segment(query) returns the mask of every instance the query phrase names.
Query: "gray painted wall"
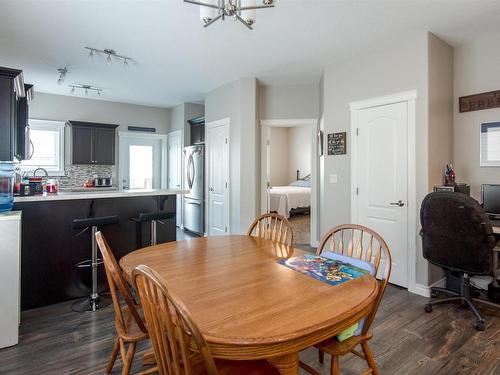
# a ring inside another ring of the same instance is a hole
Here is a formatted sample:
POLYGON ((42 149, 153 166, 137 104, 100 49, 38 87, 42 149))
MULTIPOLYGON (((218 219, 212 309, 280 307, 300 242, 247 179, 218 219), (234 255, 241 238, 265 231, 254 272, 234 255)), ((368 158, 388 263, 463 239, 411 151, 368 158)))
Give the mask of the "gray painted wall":
MULTIPOLYGON (((428 39, 428 56, 429 72, 428 76, 429 94, 429 106, 428 110, 429 122, 428 124, 429 128, 429 187, 442 184, 444 167, 448 161, 452 160, 453 154, 453 48, 449 45, 429 32, 428 39)), ((429 285, 443 278, 444 274, 441 268, 435 265, 429 264, 429 285)))
POLYGON ((454 54, 454 160, 458 181, 469 183, 471 187, 471 195, 477 199, 480 199, 480 184, 485 183, 500 183, 500 167, 480 167, 479 138, 479 132, 480 122, 500 121, 500 108, 463 113, 459 113, 458 106, 458 97, 496 90, 500 89, 500 75, 498 69, 500 65, 500 51, 498 47, 498 34, 487 34, 476 40, 455 48, 454 54))
POLYGON ((231 186, 230 207, 230 229, 233 234, 244 233, 256 216, 258 209, 257 205, 260 201, 260 192, 258 188, 260 181, 258 169, 260 147, 257 140, 257 83, 255 78, 244 78, 225 85, 208 93, 205 98, 205 114, 207 123, 226 118, 230 118, 230 182, 231 186))
POLYGON ((190 127, 187 121, 193 118, 204 115, 204 105, 192 103, 184 103, 171 108, 170 123, 169 131, 182 130, 183 132, 184 146, 190 145, 190 127))
POLYGON ((74 97, 49 94, 36 92, 34 101, 30 104, 30 118, 62 121, 71 120, 97 122, 120 124, 119 131, 126 131, 128 126, 137 126, 152 127, 156 128, 158 133, 166 134, 169 128, 170 118, 170 109, 136 105, 74 97))
POLYGON ((305 119, 318 118, 319 106, 319 82, 318 84, 300 85, 289 85, 279 86, 259 85, 259 111, 261 119, 305 119))
MULTIPOLYGON (((427 73, 427 33, 419 33, 391 47, 361 58, 332 64, 325 68, 323 79, 323 111, 325 138, 327 133, 346 131, 348 135, 348 154, 339 156, 324 156, 320 160, 322 180, 320 203, 321 208, 320 231, 322 236, 330 227, 351 221, 350 192, 350 118, 349 103, 414 89, 418 89, 418 98, 416 104, 416 132, 417 154, 416 172, 417 208, 429 189, 428 182, 428 147, 427 116, 428 106, 427 94, 428 88, 427 73), (338 184, 329 184, 329 174, 338 174, 338 184)), ((417 283, 428 285, 428 265, 421 255, 420 239, 416 236, 415 241, 417 248, 417 283)), ((418 209, 415 215, 418 220, 418 209)))

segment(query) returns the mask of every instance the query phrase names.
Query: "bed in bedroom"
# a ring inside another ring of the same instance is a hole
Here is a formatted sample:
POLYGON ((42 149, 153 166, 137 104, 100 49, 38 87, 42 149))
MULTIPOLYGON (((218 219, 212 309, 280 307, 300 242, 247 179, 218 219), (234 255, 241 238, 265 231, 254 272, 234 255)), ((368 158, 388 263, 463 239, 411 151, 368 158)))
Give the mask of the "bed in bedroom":
POLYGON ((270 211, 275 212, 287 218, 288 218, 292 215, 302 213, 310 213, 311 197, 311 193, 310 174, 302 178, 299 178, 299 171, 297 171, 297 179, 288 186, 274 186, 269 189, 269 197, 270 211))

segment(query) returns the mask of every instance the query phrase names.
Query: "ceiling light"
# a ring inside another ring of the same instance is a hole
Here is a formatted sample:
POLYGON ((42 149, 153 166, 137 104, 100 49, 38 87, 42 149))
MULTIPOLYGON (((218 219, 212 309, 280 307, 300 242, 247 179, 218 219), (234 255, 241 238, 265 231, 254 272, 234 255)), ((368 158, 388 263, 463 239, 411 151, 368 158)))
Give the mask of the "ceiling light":
POLYGON ((90 51, 89 54, 89 58, 93 58, 95 52, 96 53, 102 54, 107 56, 106 59, 106 64, 111 65, 113 58, 123 60, 125 66, 129 66, 129 61, 130 61, 134 60, 130 57, 126 56, 117 54, 115 50, 108 48, 102 50, 91 47, 85 46, 84 48, 90 51))
POLYGON ((271 8, 274 7, 274 0, 261 0, 261 5, 257 5, 257 0, 206 0, 204 1, 188 0, 183 1, 200 6, 200 16, 205 28, 218 20, 225 20, 226 17, 232 17, 243 24, 249 29, 253 29, 252 25, 255 23, 256 13, 257 9, 271 8))
POLYGON ((89 95, 89 91, 91 91, 96 92, 98 96, 101 96, 101 92, 104 90, 101 88, 99 88, 94 86, 82 84, 74 83, 67 86, 71 87, 71 94, 74 94, 77 89, 79 90, 83 90, 87 96, 89 95))
POLYGON ((68 73, 68 69, 65 67, 63 68, 58 68, 57 70, 59 74, 59 77, 57 81, 57 84, 60 85, 64 82, 66 74, 68 73))

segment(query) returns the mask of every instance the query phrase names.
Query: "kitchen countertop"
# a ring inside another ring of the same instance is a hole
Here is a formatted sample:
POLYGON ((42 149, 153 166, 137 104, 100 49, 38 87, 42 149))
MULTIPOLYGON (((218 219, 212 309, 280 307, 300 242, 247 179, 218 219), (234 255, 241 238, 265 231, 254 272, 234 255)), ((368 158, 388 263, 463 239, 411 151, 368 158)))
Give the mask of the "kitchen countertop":
POLYGON ((63 191, 56 194, 48 194, 29 196, 18 196, 14 197, 14 202, 17 203, 27 202, 67 200, 89 199, 112 198, 116 198, 140 196, 155 196, 164 195, 185 194, 189 193, 189 190, 175 189, 145 189, 123 190, 117 190, 97 191, 94 189, 88 191, 79 192, 63 191))

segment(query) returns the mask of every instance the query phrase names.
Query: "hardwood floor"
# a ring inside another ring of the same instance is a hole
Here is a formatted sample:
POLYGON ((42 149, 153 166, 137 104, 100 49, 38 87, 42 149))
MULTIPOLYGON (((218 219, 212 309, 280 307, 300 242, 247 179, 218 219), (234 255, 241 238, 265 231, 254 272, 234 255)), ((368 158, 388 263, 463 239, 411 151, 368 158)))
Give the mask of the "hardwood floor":
MULTIPOLYGON (((500 375, 500 310, 482 309, 487 321, 486 331, 478 332, 472 326, 473 322, 470 312, 458 306, 439 306, 429 315, 422 310, 427 299, 409 293, 405 290, 391 286, 387 290, 375 322, 374 337, 371 343, 381 374, 477 374, 500 375)), ((111 306, 95 313, 72 313, 69 302, 24 312, 22 318, 20 345, 0 350, 0 374, 102 374, 113 344, 114 333, 113 310, 111 306)), ((341 359, 341 370, 343 375, 360 374, 364 369, 364 361, 350 355, 341 359)), ((309 349, 301 353, 301 359, 324 374, 329 374, 329 356, 325 357, 324 367, 318 366, 316 349, 309 349)), ((138 350, 133 370, 139 370, 145 346, 141 345, 138 350)), ((119 374, 122 361, 118 359, 112 374, 119 374)))

